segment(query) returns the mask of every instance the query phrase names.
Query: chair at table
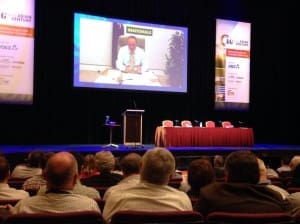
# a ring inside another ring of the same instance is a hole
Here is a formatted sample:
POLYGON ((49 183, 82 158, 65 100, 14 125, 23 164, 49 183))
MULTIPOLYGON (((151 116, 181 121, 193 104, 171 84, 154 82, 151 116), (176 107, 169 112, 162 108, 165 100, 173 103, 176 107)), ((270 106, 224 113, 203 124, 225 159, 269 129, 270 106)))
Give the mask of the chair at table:
POLYGON ((103 218, 101 214, 95 211, 77 211, 79 212, 75 212, 53 213, 44 213, 24 214, 26 213, 15 214, 7 216, 3 223, 4 224, 22 224, 26 223, 35 224, 86 224, 103 224, 104 222, 103 218))
POLYGON ((196 211, 168 211, 170 212, 164 211, 136 211, 129 210, 125 211, 119 211, 115 213, 112 217, 111 222, 111 224, 163 224, 197 224, 204 223, 204 218, 202 214, 196 211))
POLYGON ((205 123, 205 127, 210 128, 214 128, 216 126, 214 121, 208 120, 210 121, 206 121, 205 123))
POLYGON ((223 128, 233 128, 234 127, 230 121, 222 121, 221 123, 223 128))
POLYGON ((181 126, 184 127, 193 127, 192 124, 193 123, 189 120, 182 120, 181 122, 181 126))
POLYGON ((211 212, 213 213, 208 214, 206 218, 207 223, 210 224, 272 224, 289 224, 294 223, 293 221, 293 217, 287 213, 278 212, 266 213, 250 213, 228 212, 211 212))
POLYGON ((173 121, 171 120, 163 120, 162 122, 162 126, 165 127, 173 127, 173 121))

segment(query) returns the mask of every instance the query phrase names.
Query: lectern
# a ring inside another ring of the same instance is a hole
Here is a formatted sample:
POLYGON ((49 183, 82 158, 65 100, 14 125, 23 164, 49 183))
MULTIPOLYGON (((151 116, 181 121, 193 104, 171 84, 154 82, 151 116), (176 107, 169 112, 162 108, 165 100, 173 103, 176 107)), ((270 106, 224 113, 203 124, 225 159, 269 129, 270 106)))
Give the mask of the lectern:
POLYGON ((123 117, 123 139, 124 145, 131 145, 133 146, 142 145, 142 125, 143 121, 142 117, 144 112, 144 110, 138 109, 128 109, 122 113, 123 117))

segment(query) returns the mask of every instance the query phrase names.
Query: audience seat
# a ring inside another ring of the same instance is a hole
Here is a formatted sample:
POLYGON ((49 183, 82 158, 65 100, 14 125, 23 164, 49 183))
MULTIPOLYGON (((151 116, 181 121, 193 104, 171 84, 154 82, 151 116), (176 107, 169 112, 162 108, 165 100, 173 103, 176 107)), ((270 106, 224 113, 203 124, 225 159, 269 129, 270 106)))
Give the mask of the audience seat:
POLYGON ((104 200, 101 198, 96 198, 94 199, 98 205, 99 208, 102 212, 105 204, 105 200, 104 200))
POLYGON ((182 180, 182 178, 173 178, 169 180, 168 185, 177 189, 180 187, 182 180))
POLYGON ((8 180, 8 183, 10 187, 18 189, 22 189, 23 183, 29 178, 13 178, 11 176, 8 180))
POLYGON ((286 191, 291 194, 292 193, 300 192, 300 187, 288 187, 287 186, 286 191))
POLYGON ((274 213, 250 213, 228 212, 213 212, 209 214, 208 214, 206 218, 207 223, 210 224, 272 224, 289 224, 294 223, 293 218, 292 216, 287 213, 276 212, 274 213))
POLYGON ((148 212, 144 211, 132 211, 126 210, 128 211, 119 211, 115 213, 112 217, 111 222, 111 224, 172 224, 197 224, 204 223, 204 218, 202 214, 196 211, 172 211, 168 212, 164 211, 155 211, 148 212))
POLYGON ((5 205, 9 204, 13 206, 16 204, 17 204, 17 202, 21 199, 0 199, 0 205, 5 205))
POLYGON ((3 223, 4 224, 22 224, 26 223, 31 224, 104 224, 103 216, 99 213, 94 211, 81 211, 80 212, 76 212, 54 213, 46 213, 24 214, 26 213, 20 214, 16 214, 7 216, 3 223))
POLYGON ((93 186, 99 193, 102 199, 106 191, 110 186, 104 186, 106 187, 102 186, 93 186))

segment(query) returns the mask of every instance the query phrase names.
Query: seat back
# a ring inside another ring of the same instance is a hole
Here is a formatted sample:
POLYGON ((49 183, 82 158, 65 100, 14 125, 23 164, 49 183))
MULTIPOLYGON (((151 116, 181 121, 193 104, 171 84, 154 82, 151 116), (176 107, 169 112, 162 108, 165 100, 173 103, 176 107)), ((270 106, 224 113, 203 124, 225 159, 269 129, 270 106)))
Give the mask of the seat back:
POLYGON ((209 214, 208 214, 206 218, 207 223, 210 224, 272 224, 288 224, 293 223, 293 217, 287 213, 276 212, 274 213, 249 213, 229 212, 213 212, 209 214))
POLYGON ((94 199, 98 205, 98 206, 101 212, 102 211, 103 211, 105 203, 105 200, 101 198, 94 198, 94 199))
POLYGON ((5 205, 9 204, 13 206, 15 206, 20 199, 0 199, 0 205, 5 205))
POLYGON ((212 128, 216 127, 215 126, 215 122, 210 120, 205 122, 205 127, 212 128))
POLYGON ((101 197, 102 199, 106 191, 110 186, 93 186, 99 193, 101 197))
POLYGON ((155 224, 153 223, 160 224, 198 224, 203 223, 204 219, 201 213, 200 213, 196 211, 172 211, 168 212, 164 211, 157 212, 151 211, 152 212, 140 211, 132 211, 126 210, 128 211, 119 211, 115 213, 112 217, 111 222, 111 224, 155 224))
POLYGON ((230 121, 224 121, 221 123, 223 128, 233 128, 234 127, 230 121))
POLYGON ((162 122, 162 126, 165 127, 173 127, 173 121, 171 120, 163 120, 162 122))
POLYGON ((104 222, 103 218, 101 214, 95 211, 81 211, 79 212, 75 212, 53 213, 46 213, 24 214, 26 213, 15 214, 7 216, 3 223, 4 224, 22 224, 26 223, 35 224, 86 224, 103 224, 104 222))
POLYGON ((171 178, 168 183, 168 185, 177 189, 180 187, 182 180, 182 178, 171 178))
POLYGON ((181 126, 184 127, 192 127, 192 122, 189 120, 184 120, 182 121, 181 122, 181 126))
POLYGON ((22 189, 23 183, 29 178, 17 178, 11 177, 8 179, 8 183, 10 187, 18 189, 22 189))

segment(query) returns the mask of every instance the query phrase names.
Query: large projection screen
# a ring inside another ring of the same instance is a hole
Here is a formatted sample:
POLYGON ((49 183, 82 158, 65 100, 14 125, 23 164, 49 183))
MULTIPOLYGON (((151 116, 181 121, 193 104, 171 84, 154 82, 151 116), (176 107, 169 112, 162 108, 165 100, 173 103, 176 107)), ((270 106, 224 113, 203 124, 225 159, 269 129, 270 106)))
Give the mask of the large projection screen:
POLYGON ((35 0, 0 0, 0 77, 0 103, 17 104, 32 104, 33 100, 33 81, 34 59, 34 32, 35 0))
POLYGON ((215 64, 215 109, 224 110, 249 110, 250 88, 250 49, 251 27, 251 23, 220 19, 216 19, 216 41, 215 64))
POLYGON ((73 83, 74 87, 80 87, 104 89, 114 90, 147 91, 187 93, 187 72, 188 28, 183 26, 174 26, 133 21, 104 17, 97 15, 78 13, 74 13, 74 79, 73 83), (129 66, 125 62, 119 63, 119 53, 128 51, 127 40, 132 36, 136 37, 138 46, 144 52, 143 63, 143 71, 139 72, 124 71, 121 67, 129 66))

